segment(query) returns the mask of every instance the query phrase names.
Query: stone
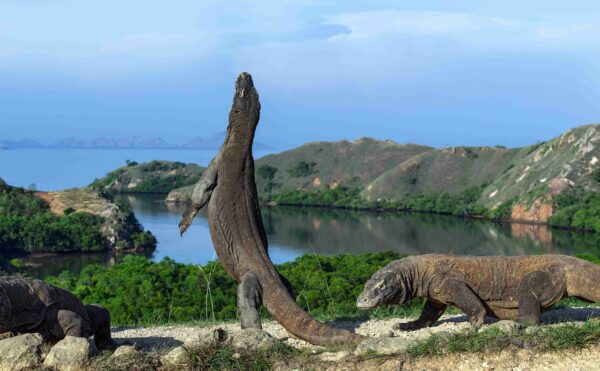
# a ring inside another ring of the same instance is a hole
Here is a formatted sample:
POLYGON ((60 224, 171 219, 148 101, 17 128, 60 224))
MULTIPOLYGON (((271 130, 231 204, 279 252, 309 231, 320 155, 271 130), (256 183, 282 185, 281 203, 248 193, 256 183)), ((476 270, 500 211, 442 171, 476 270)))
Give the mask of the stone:
MULTIPOLYGON (((514 333, 521 329, 521 325, 518 322, 510 320, 501 320, 491 324, 486 328, 493 329, 491 328, 496 328, 501 330, 510 334, 514 333)), ((478 330, 482 332, 482 329, 478 330)))
POLYGON ((193 350, 197 350, 204 347, 211 346, 221 343, 226 339, 227 335, 225 331, 221 328, 217 328, 211 332, 204 332, 200 333, 196 336, 192 336, 184 341, 183 347, 191 351, 193 350))
POLYGON ((243 329, 238 332, 231 335, 232 336, 225 341, 235 349, 252 350, 265 350, 270 349, 275 346, 277 340, 272 337, 271 335, 260 329, 250 328, 243 329))
POLYGON ((161 363, 172 366, 186 366, 190 364, 191 360, 191 353, 187 349, 181 346, 175 348, 161 358, 161 363))
POLYGON ((88 361, 91 356, 97 354, 97 349, 93 342, 86 338, 67 336, 52 347, 44 362, 45 367, 57 369, 61 371, 70 371, 83 370, 86 362, 88 361))
POLYGON ((394 337, 392 338, 369 338, 359 343, 354 353, 357 355, 362 355, 370 353, 374 353, 382 355, 393 355, 403 353, 413 344, 409 339, 394 337))
POLYGON ((199 353, 202 348, 212 346, 222 342, 226 339, 227 334, 223 329, 217 328, 210 333, 204 332, 189 338, 184 341, 183 345, 175 348, 160 359, 165 364, 173 366, 188 366, 193 360, 193 356, 199 353))
POLYGON ((131 345, 122 345, 117 348, 114 352, 112 356, 113 359, 122 358, 133 358, 138 352, 135 346, 131 345))
POLYGON ((394 336, 394 332, 391 330, 385 330, 379 334, 378 337, 383 338, 390 338, 394 336))
POLYGON ((42 360, 42 351, 43 339, 40 334, 25 334, 0 340, 0 371, 9 371, 18 369, 39 367, 42 360))

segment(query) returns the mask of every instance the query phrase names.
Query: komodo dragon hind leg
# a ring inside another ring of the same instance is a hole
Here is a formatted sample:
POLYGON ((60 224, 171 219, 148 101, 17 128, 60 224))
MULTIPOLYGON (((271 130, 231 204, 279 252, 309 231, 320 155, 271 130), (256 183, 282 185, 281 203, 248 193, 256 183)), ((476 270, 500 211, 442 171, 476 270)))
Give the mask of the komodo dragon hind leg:
POLYGON ((97 304, 92 304, 84 306, 92 323, 92 331, 94 335, 94 342, 98 349, 113 349, 119 345, 115 342, 114 342, 111 336, 110 323, 110 314, 108 310, 102 306, 97 304))
POLYGON ((524 325, 540 323, 540 317, 542 309, 542 303, 550 301, 554 298, 559 299, 563 294, 555 292, 559 286, 556 281, 561 277, 554 277, 547 271, 536 271, 528 274, 522 279, 517 288, 517 295, 519 310, 519 321, 524 325))
POLYGON ((407 331, 417 330, 425 327, 429 327, 435 323, 441 316, 444 312, 447 306, 441 303, 438 303, 428 299, 425 304, 420 316, 417 320, 405 323, 398 323, 393 326, 394 329, 398 329, 402 330, 407 331))
POLYGON ((252 328, 261 329, 262 327, 259 315, 259 309, 262 304, 262 287, 258 278, 254 273, 246 273, 242 278, 237 290, 238 306, 239 314, 241 321, 241 329, 252 328))

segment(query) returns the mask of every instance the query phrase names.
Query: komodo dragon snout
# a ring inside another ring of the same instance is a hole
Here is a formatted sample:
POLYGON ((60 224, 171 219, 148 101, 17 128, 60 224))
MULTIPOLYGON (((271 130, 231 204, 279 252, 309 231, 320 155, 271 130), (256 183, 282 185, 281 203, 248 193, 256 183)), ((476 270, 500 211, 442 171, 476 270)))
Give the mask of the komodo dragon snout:
POLYGON ((399 304, 403 303, 405 290, 404 285, 393 272, 380 271, 373 275, 367 282, 363 291, 358 298, 356 304, 358 309, 365 310, 371 309, 382 304, 399 304))

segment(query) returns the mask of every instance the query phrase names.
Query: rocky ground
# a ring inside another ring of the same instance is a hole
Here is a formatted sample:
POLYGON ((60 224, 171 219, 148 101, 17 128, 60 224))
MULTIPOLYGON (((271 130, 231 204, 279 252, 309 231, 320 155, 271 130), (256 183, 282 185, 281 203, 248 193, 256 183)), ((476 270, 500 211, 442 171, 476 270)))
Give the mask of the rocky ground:
MULTIPOLYGON (((469 326, 464 315, 445 315, 434 327, 410 332, 392 330, 393 324, 411 319, 374 320, 355 322, 335 322, 336 326, 348 328, 368 337, 357 346, 324 349, 292 337, 277 323, 270 321, 263 324, 265 332, 257 330, 240 330, 238 323, 224 323, 210 326, 176 325, 149 327, 117 327, 113 329, 113 336, 117 342, 128 342, 136 346, 123 346, 114 353, 98 352, 88 339, 69 338, 53 346, 42 342, 39 336, 32 334, 0 340, 0 371, 17 369, 42 367, 63 370, 92 369, 202 369, 207 365, 198 362, 198 357, 217 342, 222 342, 235 351, 229 357, 238 358, 242 361, 251 360, 255 352, 277 352, 277 344, 283 343, 301 350, 301 357, 289 357, 271 364, 274 369, 386 370, 409 369, 448 370, 462 369, 477 370, 500 369, 525 370, 579 370, 596 369, 600 363, 600 345, 592 344, 583 350, 564 350, 560 352, 541 352, 535 349, 510 348, 489 353, 461 353, 430 357, 409 357, 406 351, 415 341, 425 339, 434 334, 444 335, 468 330, 469 326), (119 364, 118 359, 130 360, 119 364)), ((565 308, 551 311, 543 315, 544 324, 550 326, 581 322, 593 317, 600 317, 600 308, 565 308)), ((509 321, 488 321, 483 328, 495 326, 511 332, 517 324, 509 321)))
MULTIPOLYGON (((218 328, 222 328, 228 333, 235 333, 240 331, 238 323, 224 323, 216 325, 202 327, 186 325, 176 325, 153 327, 125 327, 113 329, 113 336, 116 341, 130 341, 142 346, 179 346, 186 340, 201 333, 209 333, 218 328)), ((412 341, 426 338, 436 333, 461 331, 470 328, 465 315, 445 315, 432 327, 415 331, 392 330, 392 325, 401 322, 407 322, 414 319, 408 318, 364 321, 360 322, 336 322, 335 326, 342 327, 353 330, 362 335, 373 337, 392 337, 412 341)), ((600 308, 563 308, 547 312, 542 315, 542 322, 549 324, 554 324, 585 321, 589 318, 600 317, 600 308)), ((320 347, 309 344, 301 340, 292 337, 278 322, 270 321, 263 324, 264 330, 275 338, 294 347, 304 349, 319 349, 320 347)), ((483 329, 496 321, 488 318, 483 329)))

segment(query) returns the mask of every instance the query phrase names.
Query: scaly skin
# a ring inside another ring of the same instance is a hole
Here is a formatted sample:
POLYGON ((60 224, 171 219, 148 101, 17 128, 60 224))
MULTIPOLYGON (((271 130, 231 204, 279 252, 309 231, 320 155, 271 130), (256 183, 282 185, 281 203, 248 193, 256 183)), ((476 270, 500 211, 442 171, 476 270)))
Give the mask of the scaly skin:
POLYGON ((40 333, 46 338, 58 340, 63 339, 66 335, 87 338, 93 336, 98 349, 116 348, 117 344, 112 339, 110 333, 110 314, 104 307, 95 304, 84 306, 80 300, 68 291, 58 288, 39 280, 32 280, 14 276, 0 277, 0 333, 40 333))
POLYGON ((237 79, 235 96, 229 116, 229 123, 225 142, 198 182, 192 196, 192 203, 183 216, 179 230, 183 234, 201 208, 208 204, 208 218, 212 241, 221 263, 227 272, 240 284, 238 288, 238 307, 243 327, 261 328, 258 308, 261 304, 292 334, 311 343, 321 345, 357 340, 359 336, 349 331, 332 327, 316 321, 297 305, 286 283, 273 265, 268 254, 268 244, 261 217, 254 175, 254 162, 252 154, 252 145, 260 114, 260 103, 250 75, 243 72, 237 79))
POLYGON ((396 326, 401 329, 412 330, 430 326, 441 316, 448 305, 453 305, 464 311, 473 327, 480 327, 486 315, 502 319, 516 319, 525 324, 539 323, 541 313, 550 308, 563 297, 575 297, 591 302, 600 302, 600 266, 572 257, 560 255, 526 256, 510 257, 503 256, 481 257, 465 257, 449 255, 432 254, 405 258, 392 262, 374 274, 366 284, 363 292, 357 300, 357 308, 362 309, 370 309, 383 304, 402 304, 414 298, 428 298, 420 317, 416 321, 396 326))

